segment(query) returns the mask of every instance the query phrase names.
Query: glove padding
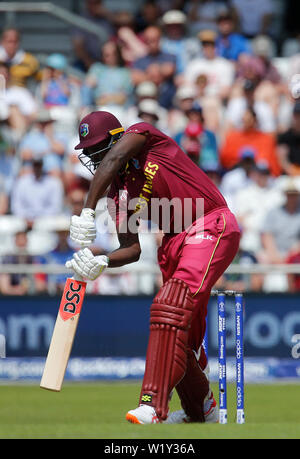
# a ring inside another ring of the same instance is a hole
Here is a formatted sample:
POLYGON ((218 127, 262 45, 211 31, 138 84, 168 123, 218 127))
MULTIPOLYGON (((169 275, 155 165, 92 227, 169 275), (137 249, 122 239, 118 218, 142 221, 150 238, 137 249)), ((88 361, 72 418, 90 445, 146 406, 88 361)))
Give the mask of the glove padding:
POLYGON ((67 261, 65 265, 67 268, 71 268, 74 272, 82 277, 86 278, 93 281, 94 280, 101 275, 108 266, 109 258, 103 255, 99 256, 94 256, 88 247, 84 249, 80 250, 74 254, 72 259, 67 261))
POLYGON ((82 211, 80 216, 72 216, 71 220, 70 231, 70 237, 72 241, 81 246, 85 246, 89 245, 93 242, 96 237, 95 212, 91 209, 84 208, 82 211))

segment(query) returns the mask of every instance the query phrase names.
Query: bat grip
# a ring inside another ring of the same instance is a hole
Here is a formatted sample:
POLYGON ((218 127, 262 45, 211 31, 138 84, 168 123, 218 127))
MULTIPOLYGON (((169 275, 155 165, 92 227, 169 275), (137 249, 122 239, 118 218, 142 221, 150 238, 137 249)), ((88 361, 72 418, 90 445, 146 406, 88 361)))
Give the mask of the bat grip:
POLYGON ((77 281, 83 281, 83 277, 78 274, 74 272, 73 279, 77 281))
MULTIPOLYGON (((75 272, 74 271, 73 278, 74 280, 79 281, 84 281, 83 277, 78 274, 75 272)), ((84 248, 85 245, 83 244, 81 244, 81 248, 84 248)))

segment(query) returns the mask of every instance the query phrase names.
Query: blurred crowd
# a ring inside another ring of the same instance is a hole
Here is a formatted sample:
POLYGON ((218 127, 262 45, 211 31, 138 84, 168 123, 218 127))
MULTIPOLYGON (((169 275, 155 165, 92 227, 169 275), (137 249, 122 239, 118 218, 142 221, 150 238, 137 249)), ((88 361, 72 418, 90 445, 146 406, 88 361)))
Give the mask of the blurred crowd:
MULTIPOLYGON (((100 0, 86 0, 84 16, 102 29, 103 40, 84 30, 72 29, 73 55, 67 56, 57 53, 48 55, 43 62, 23 48, 21 32, 12 25, 1 31, 0 53, 0 256, 3 264, 47 264, 63 265, 76 249, 68 238, 70 215, 80 214, 92 175, 79 163, 76 150, 78 121, 91 110, 107 110, 115 114, 125 128, 136 122, 143 120, 152 124, 174 139, 191 159, 209 175, 223 193, 232 211, 236 214, 242 233, 240 251, 233 264, 243 266, 300 263, 300 103, 291 96, 290 79, 300 73, 300 27, 297 13, 297 2, 269 0, 230 0, 226 1, 200 0, 143 0, 135 14, 121 7, 117 15, 100 0)), ((152 294, 162 281, 153 271, 157 265, 156 250, 163 235, 143 232, 141 236, 142 256, 138 264, 129 265, 123 274, 105 274, 88 287, 91 293, 110 294, 152 294)), ((21 295, 33 292, 57 292, 63 287, 66 274, 17 274, 1 273, 0 278, 0 294, 21 295)), ((300 275, 263 275, 226 274, 219 282, 220 287, 256 291, 300 291, 300 275)), ((117 247, 116 235, 108 233, 99 218, 94 251, 99 254, 107 253, 117 247)))

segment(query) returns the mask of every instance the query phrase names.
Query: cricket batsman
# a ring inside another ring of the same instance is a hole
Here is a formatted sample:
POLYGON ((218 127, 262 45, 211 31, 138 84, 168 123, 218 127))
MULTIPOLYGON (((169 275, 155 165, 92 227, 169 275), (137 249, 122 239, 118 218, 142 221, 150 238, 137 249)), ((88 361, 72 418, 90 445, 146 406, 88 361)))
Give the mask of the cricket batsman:
POLYGON ((193 163, 173 140, 148 123, 142 122, 133 125, 125 131, 115 116, 106 111, 95 111, 84 117, 79 126, 80 143, 74 148, 82 150, 78 157, 94 175, 92 179, 84 208, 79 216, 73 216, 71 220, 70 235, 73 241, 84 246, 91 244, 96 237, 95 210, 99 199, 105 195, 114 203, 113 212, 119 239, 120 247, 108 256, 94 256, 88 246, 77 252, 67 264, 76 274, 93 281, 108 267, 118 267, 137 261, 141 251, 138 234, 138 221, 142 219, 153 221, 164 234, 162 244, 158 251, 158 260, 163 279, 163 284, 154 299, 150 309, 150 327, 145 370, 138 406, 126 414, 126 419, 132 423, 145 424, 164 422, 218 422, 218 410, 205 372, 208 362, 202 344, 205 333, 205 322, 211 289, 235 257, 239 245, 240 233, 237 222, 217 188, 201 169, 193 163), (169 400, 175 388, 181 401, 182 408, 179 412, 169 413, 169 400), (170 215, 167 219, 164 207, 152 206, 156 201, 173 203, 168 209, 170 215))

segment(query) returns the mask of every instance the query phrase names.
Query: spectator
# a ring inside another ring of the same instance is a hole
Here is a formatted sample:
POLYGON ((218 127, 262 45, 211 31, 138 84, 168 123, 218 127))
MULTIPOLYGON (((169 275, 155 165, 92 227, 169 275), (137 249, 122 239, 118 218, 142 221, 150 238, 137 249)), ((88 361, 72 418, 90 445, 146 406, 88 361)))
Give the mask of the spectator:
POLYGON ((209 29, 217 31, 217 19, 221 12, 226 11, 226 3, 222 1, 206 0, 191 0, 188 4, 187 8, 189 23, 190 23, 191 33, 197 33, 202 30, 209 29))
POLYGON ((299 185, 293 179, 289 179, 284 185, 283 189, 285 197, 285 201, 283 205, 270 210, 266 215, 261 228, 263 252, 260 261, 267 263, 285 263, 288 255, 293 248, 296 247, 299 242, 300 232, 300 190, 299 185))
POLYGON ((265 101, 272 109, 277 118, 280 118, 280 113, 282 109, 282 105, 286 96, 287 90, 286 85, 283 81, 281 75, 276 67, 273 63, 273 59, 275 52, 274 45, 270 37, 262 35, 255 38, 252 42, 252 45, 254 54, 259 60, 263 67, 262 79, 261 80, 256 91, 256 99, 265 101))
POLYGON ((205 124, 205 120, 203 116, 203 112, 201 107, 196 102, 187 113, 188 118, 188 122, 184 131, 175 136, 175 140, 193 161, 197 164, 204 170, 208 170, 217 169, 219 165, 218 150, 217 142, 214 133, 206 129, 205 124))
POLYGON ((214 96, 216 95, 210 95, 207 89, 209 82, 208 76, 204 74, 200 74, 196 79, 194 86, 195 86, 196 92, 195 100, 202 106, 207 128, 214 132, 218 137, 222 135, 222 130, 224 114, 224 102, 226 106, 227 101, 223 100, 219 97, 214 96))
POLYGON ((157 85, 159 93, 158 100, 161 105, 166 108, 170 108, 176 91, 174 83, 174 78, 176 70, 176 59, 173 55, 163 52, 161 48, 161 31, 158 27, 150 26, 145 29, 143 36, 148 49, 148 54, 134 62, 132 68, 132 79, 135 86, 144 81, 152 81, 157 85))
POLYGON ((152 126, 157 126, 159 120, 159 116, 158 112, 159 108, 158 102, 152 99, 144 99, 139 103, 138 108, 138 116, 140 120, 148 123, 154 125, 152 126))
POLYGON ((255 167, 255 151, 249 147, 245 147, 245 148, 241 150, 238 162, 234 168, 223 175, 220 186, 221 191, 226 200, 228 205, 232 212, 236 212, 236 202, 235 202, 237 193, 252 184, 252 172, 255 167))
POLYGON ((0 174, 0 215, 3 215, 7 213, 8 209, 8 205, 9 203, 7 189, 6 191, 4 179, 3 179, 0 174))
POLYGON ((42 73, 42 81, 38 91, 43 105, 47 108, 54 106, 66 106, 69 104, 72 92, 71 84, 66 74, 67 61, 64 55, 57 53, 49 55, 46 61, 46 67, 42 73))
POLYGON ((255 167, 250 172, 251 183, 237 192, 235 200, 235 214, 239 224, 242 229, 241 248, 251 253, 257 257, 262 248, 260 231, 266 214, 272 209, 278 206, 282 203, 282 195, 274 185, 274 180, 270 174, 269 166, 264 162, 258 161, 255 167))
POLYGON ((86 191, 81 188, 77 187, 72 190, 69 191, 66 196, 67 205, 69 209, 70 216, 75 215, 80 216, 81 212, 84 207, 85 200, 86 196, 86 191))
POLYGON ((237 16, 239 23, 239 28, 242 34, 246 37, 251 39, 260 34, 264 34, 268 33, 272 18, 273 14, 273 9, 272 0, 231 0, 231 6, 233 7, 235 15, 237 16))
POLYGON ((93 176, 91 172, 82 164, 78 158, 78 152, 74 149, 78 142, 78 137, 79 136, 75 135, 70 138, 67 149, 67 155, 65 161, 65 165, 63 173, 63 177, 65 189, 67 194, 77 188, 80 188, 86 191, 88 191, 90 184, 90 182, 93 176))
POLYGON ((169 127, 172 137, 184 130, 188 121, 188 112, 192 107, 195 100, 197 94, 196 90, 197 89, 190 85, 180 85, 177 90, 174 99, 173 108, 169 112, 169 127))
MULTIPOLYGON (((59 265, 64 266, 68 259, 72 258, 74 251, 73 247, 69 244, 69 238, 70 218, 62 216, 56 216, 54 225, 55 229, 55 233, 57 237, 57 244, 55 248, 50 252, 43 257, 43 262, 47 264, 55 264, 59 265)), ((68 274, 62 274, 54 275, 54 274, 48 276, 47 282, 52 289, 58 293, 63 291, 68 274)))
POLYGON ((264 74, 265 69, 263 63, 257 56, 245 54, 240 54, 240 55, 236 63, 236 75, 234 87, 240 88, 245 80, 250 80, 256 87, 263 80, 264 74))
POLYGON ((224 116, 225 120, 225 131, 233 129, 241 129, 243 115, 247 107, 253 107, 257 116, 258 129, 263 132, 275 133, 277 127, 276 124, 276 120, 272 109, 269 104, 262 100, 258 100, 255 96, 257 87, 254 81, 250 80, 245 80, 243 84, 241 95, 230 99, 227 106, 224 116))
POLYGON ((293 112, 293 119, 291 127, 286 131, 278 135, 277 142, 278 147, 277 148, 279 160, 282 168, 285 173, 292 176, 300 175, 300 102, 296 102, 293 112))
POLYGON ((276 85, 281 82, 281 77, 278 71, 274 65, 273 66, 272 60, 275 54, 275 47, 270 37, 263 35, 257 35, 252 41, 252 47, 254 55, 259 59, 262 64, 264 69, 262 77, 263 77, 263 80, 266 80, 276 85))
POLYGON ((20 35, 18 30, 14 28, 8 28, 2 33, 2 37, 0 47, 0 62, 6 63, 9 67, 11 85, 16 86, 27 87, 29 78, 35 78, 36 80, 39 76, 39 62, 33 55, 25 51, 20 48, 20 35))
POLYGON ((160 18, 162 12, 160 6, 157 1, 149 0, 145 0, 142 5, 135 18, 136 22, 136 26, 138 33, 143 32, 147 27, 152 26, 156 26, 160 18))
POLYGON ((115 26, 116 30, 114 39, 116 40, 120 47, 120 51, 125 64, 129 68, 133 62, 139 58, 144 57, 147 53, 147 47, 140 35, 141 34, 136 33, 135 18, 132 14, 127 11, 120 11, 118 16, 115 20, 115 26))
POLYGON ((63 206, 64 189, 62 183, 58 178, 45 173, 43 170, 43 155, 35 153, 31 162, 32 168, 32 172, 21 176, 15 182, 11 198, 11 208, 12 214, 19 216, 27 220, 30 227, 36 217, 48 215, 57 215, 61 214, 63 206))
POLYGON ((217 54, 222 57, 232 61, 236 62, 241 54, 252 54, 252 51, 250 43, 248 39, 239 33, 235 32, 235 20, 233 14, 229 11, 224 11, 219 15, 217 20, 218 30, 218 37, 216 42, 217 54))
POLYGON ((27 88, 19 86, 13 85, 10 75, 8 64, 0 62, 0 74, 4 79, 6 89, 3 95, 3 99, 1 101, 1 119, 7 122, 16 141, 18 141, 28 128, 35 116, 37 111, 37 104, 32 94, 27 88))
MULTIPOLYGON (((8 274, 0 274, 0 292, 4 295, 15 295, 19 296, 26 295, 32 291, 32 290, 41 292, 45 290, 45 284, 42 278, 38 275, 31 277, 27 274, 8 274)), ((3 264, 11 264, 15 265, 26 264, 32 265, 31 264, 35 263, 35 258, 28 252, 28 240, 26 231, 18 231, 14 237, 15 246, 14 249, 14 253, 5 255, 2 261, 3 264)))
POLYGON ((36 121, 33 126, 23 138, 19 146, 19 152, 26 169, 28 160, 30 162, 35 154, 39 155, 43 155, 43 161, 44 171, 51 174, 61 176, 62 172, 64 155, 67 147, 67 141, 64 134, 56 132, 56 127, 52 117, 48 110, 41 110, 36 121))
POLYGON ((256 113, 252 108, 247 108, 244 113, 242 120, 242 128, 239 130, 235 130, 229 131, 226 135, 220 151, 220 159, 222 164, 225 169, 231 169, 239 162, 241 151, 246 147, 250 148, 255 151, 255 162, 263 160, 267 162, 271 171, 272 175, 280 175, 281 169, 276 156, 276 144, 274 136, 271 134, 263 132, 258 129, 256 113))
POLYGON ((84 105, 94 105, 98 107, 109 106, 128 106, 131 101, 131 98, 133 90, 131 79, 131 75, 129 69, 125 67, 119 46, 114 41, 109 41, 104 44, 102 48, 102 57, 101 62, 94 63, 90 68, 86 78, 85 85, 87 91, 84 105))
POLYGON ((166 133, 169 132, 168 123, 168 111, 163 107, 159 105, 158 100, 158 88, 153 82, 149 81, 144 81, 137 86, 135 91, 136 99, 136 103, 130 107, 126 112, 126 121, 125 125, 128 127, 136 123, 141 121, 139 116, 140 108, 140 103, 143 107, 143 101, 146 100, 151 102, 146 102, 146 106, 150 107, 150 111, 153 111, 153 107, 155 107, 157 118, 155 124, 157 121, 157 127, 162 131, 166 133))
POLYGON ((194 84, 200 75, 205 75, 207 78, 207 84, 205 88, 205 95, 213 96, 222 100, 226 100, 228 98, 234 79, 234 65, 226 59, 217 55, 216 46, 216 40, 217 36, 215 32, 211 30, 205 30, 200 32, 198 36, 202 44, 203 56, 193 60, 186 68, 185 75, 185 81, 190 84, 194 84))
POLYGON ((74 29, 72 32, 72 41, 76 58, 75 59, 74 66, 84 72, 88 70, 93 63, 99 61, 100 57, 100 51, 103 44, 113 36, 114 32, 111 13, 104 7, 102 0, 85 0, 85 10, 83 13, 83 17, 94 23, 103 33, 103 39, 101 40, 93 33, 86 31, 83 29, 74 29))
POLYGON ((13 189, 15 180, 19 171, 20 163, 18 156, 16 153, 16 148, 14 142, 12 142, 6 124, 0 130, 0 181, 3 194, 3 199, 6 200, 5 196, 10 196, 12 189, 13 189))
POLYGON ((183 74, 188 63, 199 55, 201 51, 201 47, 197 38, 189 37, 186 34, 186 26, 187 20, 186 16, 182 11, 176 10, 169 10, 162 16, 163 30, 162 43, 161 48, 163 52, 171 54, 176 57, 176 66, 177 80, 179 75, 183 74))

